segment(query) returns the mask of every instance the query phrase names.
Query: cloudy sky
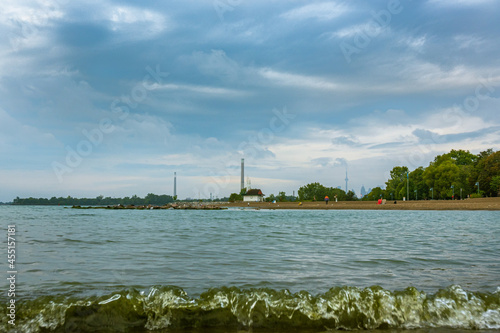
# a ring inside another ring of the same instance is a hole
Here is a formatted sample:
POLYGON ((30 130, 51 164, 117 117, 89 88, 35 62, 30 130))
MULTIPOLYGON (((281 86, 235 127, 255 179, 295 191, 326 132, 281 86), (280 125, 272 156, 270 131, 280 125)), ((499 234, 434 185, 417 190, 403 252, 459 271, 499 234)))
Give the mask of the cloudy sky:
POLYGON ((367 188, 383 185, 394 165, 405 165, 412 169, 428 165, 435 155, 463 148, 474 153, 500 146, 500 4, 494 0, 351 1, 245 0, 122 1, 4 0, 0 17, 0 201, 10 201, 15 197, 75 196, 80 197, 173 194, 173 172, 177 172, 178 197, 223 197, 240 190, 240 160, 245 157, 246 173, 253 188, 261 188, 265 194, 297 191, 300 186, 317 181, 326 186, 343 186, 347 169, 350 187, 359 195, 362 184, 367 188))

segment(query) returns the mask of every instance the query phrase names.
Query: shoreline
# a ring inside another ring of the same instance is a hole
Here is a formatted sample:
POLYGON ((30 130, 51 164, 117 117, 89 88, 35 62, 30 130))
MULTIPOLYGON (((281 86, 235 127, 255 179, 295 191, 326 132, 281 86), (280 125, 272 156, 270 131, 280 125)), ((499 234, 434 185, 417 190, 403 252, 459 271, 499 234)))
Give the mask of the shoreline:
POLYGON ((378 205, 376 201, 348 201, 330 202, 326 205, 324 201, 308 202, 302 202, 302 205, 297 202, 278 202, 274 203, 262 202, 238 202, 221 204, 220 207, 235 208, 275 209, 295 209, 344 210, 451 210, 474 211, 500 211, 500 196, 493 198, 481 198, 458 200, 423 200, 397 201, 396 205, 393 201, 388 201, 384 204, 378 205))

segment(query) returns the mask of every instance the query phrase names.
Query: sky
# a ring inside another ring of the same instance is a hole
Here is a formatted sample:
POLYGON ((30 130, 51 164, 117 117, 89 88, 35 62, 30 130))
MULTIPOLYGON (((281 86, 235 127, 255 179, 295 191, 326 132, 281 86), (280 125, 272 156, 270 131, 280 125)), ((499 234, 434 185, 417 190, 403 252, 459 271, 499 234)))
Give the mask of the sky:
POLYGON ((425 167, 438 155, 460 148, 475 153, 500 146, 500 2, 493 0, 400 0, 366 1, 232 0, 132 1, 4 0, 0 14, 0 201, 8 202, 17 197, 49 197, 144 196, 149 193, 173 195, 174 171, 177 175, 178 198, 224 197, 240 190, 240 160, 245 158, 245 182, 269 195, 284 191, 289 196, 308 183, 317 182, 329 187, 345 187, 346 171, 349 189, 360 195, 360 188, 384 187, 393 166, 425 167))

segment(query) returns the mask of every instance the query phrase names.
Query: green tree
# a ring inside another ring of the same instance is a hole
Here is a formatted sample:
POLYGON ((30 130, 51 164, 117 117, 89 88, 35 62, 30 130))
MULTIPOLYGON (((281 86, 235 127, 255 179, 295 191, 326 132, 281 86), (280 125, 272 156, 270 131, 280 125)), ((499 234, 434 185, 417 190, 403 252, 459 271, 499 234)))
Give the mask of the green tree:
POLYGON ((413 171, 409 174, 410 198, 415 199, 427 199, 429 195, 429 187, 424 180, 423 176, 424 172, 424 167, 419 167, 413 171), (415 190, 417 191, 415 194, 415 190))
POLYGON ((230 202, 243 201, 243 198, 241 194, 233 193, 231 193, 231 194, 228 201, 230 202))
POLYGON ((274 202, 272 201, 277 200, 275 196, 273 195, 275 194, 270 194, 270 195, 266 197, 265 201, 268 202, 274 202))
POLYGON ((278 197, 277 196, 278 201, 283 202, 287 201, 286 197, 286 193, 284 192, 279 192, 278 197))
POLYGON ((500 175, 498 175, 493 177, 491 182, 490 183, 490 187, 493 192, 494 194, 495 192, 498 197, 500 190, 500 175))
POLYGON ((317 182, 313 183, 311 183, 307 185, 300 187, 298 191, 299 200, 303 201, 308 200, 322 200, 326 194, 327 190, 324 186, 317 182))
POLYGON ((348 201, 355 201, 359 200, 354 191, 350 190, 349 190, 346 195, 346 196, 345 200, 348 201))
POLYGON ((406 196, 407 172, 409 171, 408 167, 404 166, 395 166, 390 172, 391 179, 386 182, 386 192, 389 198, 393 199, 402 200, 403 197, 407 197, 406 196), (390 196, 392 192, 392 197, 390 196))
POLYGON ((451 150, 450 153, 443 155, 445 156, 449 156, 454 161, 457 166, 465 166, 467 165, 472 166, 476 164, 478 160, 478 156, 471 153, 467 150, 468 151, 460 150, 451 150))
POLYGON ((338 188, 326 187, 317 182, 315 183, 311 183, 307 185, 301 187, 298 191, 299 200, 304 201, 308 200, 312 200, 323 201, 326 195, 333 201, 336 195, 339 201, 346 200, 346 194, 343 190, 338 188))
MULTIPOLYGON (((457 182, 460 169, 459 168, 451 157, 445 155, 436 157, 435 161, 430 164, 425 170, 422 175, 422 177, 428 187, 434 189, 434 198, 438 198, 442 199, 451 198, 453 190, 451 188, 452 184, 457 189, 457 182)), ((454 194, 457 194, 456 190, 454 194)))
POLYGON ((375 200, 376 201, 381 198, 383 199, 386 198, 386 191, 384 190, 380 187, 376 187, 372 189, 371 192, 364 196, 362 200, 365 201, 371 201, 375 200))
MULTIPOLYGON (((496 176, 500 176, 500 150, 488 156, 478 163, 478 175, 477 180, 479 183, 482 191, 488 196, 497 196, 498 192, 496 188, 491 187, 492 182, 496 176)), ((492 183, 495 184, 495 182, 492 183)))

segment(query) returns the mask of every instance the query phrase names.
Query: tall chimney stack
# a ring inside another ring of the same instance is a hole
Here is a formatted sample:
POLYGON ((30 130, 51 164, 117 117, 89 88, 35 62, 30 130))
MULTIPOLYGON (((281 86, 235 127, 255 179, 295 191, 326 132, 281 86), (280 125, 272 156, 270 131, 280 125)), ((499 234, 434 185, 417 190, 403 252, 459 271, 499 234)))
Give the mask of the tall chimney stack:
POLYGON ((244 186, 244 160, 242 157, 241 162, 241 191, 243 191, 245 187, 244 186))
POLYGON ((345 183, 346 181, 345 191, 347 194, 348 190, 348 181, 347 168, 346 170, 346 174, 345 183))
POLYGON ((176 172, 174 172, 174 189, 173 194, 175 198, 177 194, 176 193, 176 172))

